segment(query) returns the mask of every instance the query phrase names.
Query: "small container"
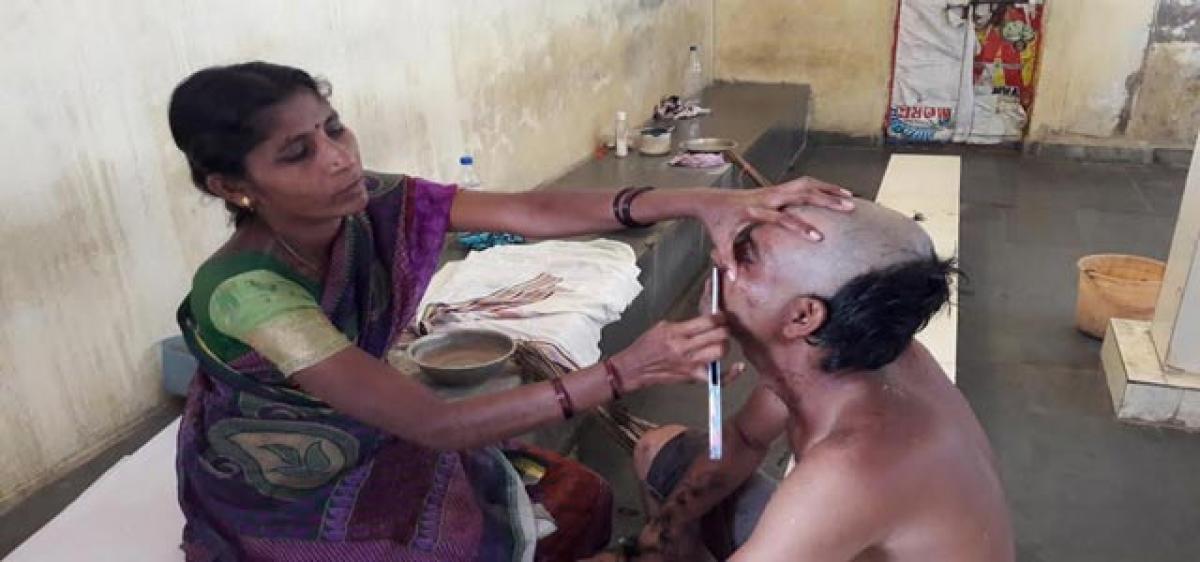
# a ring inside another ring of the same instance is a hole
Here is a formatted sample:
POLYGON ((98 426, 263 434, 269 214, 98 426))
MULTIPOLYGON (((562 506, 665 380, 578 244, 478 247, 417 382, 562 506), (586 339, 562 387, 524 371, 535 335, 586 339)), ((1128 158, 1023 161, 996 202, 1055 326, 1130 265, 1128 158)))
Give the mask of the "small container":
POLYGON ((516 348, 515 342, 504 333, 485 329, 460 329, 426 335, 412 342, 407 349, 408 355, 434 384, 446 386, 469 386, 479 384, 501 372, 516 348))
POLYGON ((666 127, 648 127, 640 130, 639 150, 642 154, 655 156, 668 154, 671 150, 672 146, 672 128, 666 127))
POLYGON ((624 157, 628 155, 628 132, 627 117, 625 111, 618 111, 616 115, 616 120, 614 129, 615 149, 615 155, 618 157, 624 157))
POLYGON ((1138 256, 1115 254, 1098 254, 1083 257, 1076 263, 1079 271, 1076 316, 1076 326, 1082 332, 1096 339, 1103 339, 1111 318, 1117 318, 1148 321, 1153 318, 1166 267, 1164 263, 1158 260, 1138 256))

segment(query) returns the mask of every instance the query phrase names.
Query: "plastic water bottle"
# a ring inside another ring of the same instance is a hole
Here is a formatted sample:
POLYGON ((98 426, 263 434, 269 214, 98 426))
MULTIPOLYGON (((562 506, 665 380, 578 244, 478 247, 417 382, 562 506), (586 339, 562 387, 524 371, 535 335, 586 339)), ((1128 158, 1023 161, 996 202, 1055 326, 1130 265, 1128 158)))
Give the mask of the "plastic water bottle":
POLYGON ((689 47, 689 56, 688 65, 685 72, 683 84, 683 88, 684 92, 683 97, 684 101, 698 104, 704 87, 704 82, 703 69, 697 44, 689 47))
MULTIPOLYGON (((521 236, 516 234, 499 232, 461 232, 457 234, 457 242, 463 249, 476 251, 485 250, 494 246, 524 243, 525 239, 521 236)), ((481 190, 482 183, 474 167, 474 161, 472 155, 462 155, 459 160, 460 167, 458 187, 464 190, 481 190)))
POLYGON ((614 129, 614 135, 615 155, 620 158, 628 156, 628 131, 627 116, 624 111, 617 111, 614 129))
POLYGON ((482 183, 474 167, 474 161, 472 156, 468 155, 464 155, 459 158, 460 168, 460 176, 458 184, 460 188, 471 190, 480 190, 482 183))

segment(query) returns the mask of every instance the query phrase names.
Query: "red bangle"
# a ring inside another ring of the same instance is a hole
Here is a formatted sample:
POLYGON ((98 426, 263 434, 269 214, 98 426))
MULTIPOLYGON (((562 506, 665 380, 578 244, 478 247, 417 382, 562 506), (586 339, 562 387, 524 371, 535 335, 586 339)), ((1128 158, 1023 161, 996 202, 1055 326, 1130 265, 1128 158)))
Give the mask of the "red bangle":
POLYGON ((561 408, 564 419, 571 419, 575 413, 575 409, 572 401, 561 378, 556 377, 549 380, 553 388, 557 399, 561 408))
POLYGON ((603 362, 606 373, 606 377, 612 389, 613 401, 625 394, 624 386, 624 382, 619 372, 611 360, 611 358, 605 358, 603 362))

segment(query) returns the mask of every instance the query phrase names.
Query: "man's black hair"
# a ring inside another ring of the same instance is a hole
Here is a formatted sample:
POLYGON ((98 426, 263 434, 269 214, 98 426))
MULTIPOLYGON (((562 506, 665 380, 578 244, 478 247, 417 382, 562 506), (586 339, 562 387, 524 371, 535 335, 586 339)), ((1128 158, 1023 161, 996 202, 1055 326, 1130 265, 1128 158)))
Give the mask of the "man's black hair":
POLYGON ((960 273, 953 259, 941 260, 932 255, 927 258, 903 262, 855 277, 838 290, 831 298, 823 299, 827 308, 827 318, 824 324, 807 339, 809 343, 827 351, 821 363, 822 370, 832 373, 854 370, 876 370, 892 362, 905 350, 914 337, 949 300, 952 278, 960 273))

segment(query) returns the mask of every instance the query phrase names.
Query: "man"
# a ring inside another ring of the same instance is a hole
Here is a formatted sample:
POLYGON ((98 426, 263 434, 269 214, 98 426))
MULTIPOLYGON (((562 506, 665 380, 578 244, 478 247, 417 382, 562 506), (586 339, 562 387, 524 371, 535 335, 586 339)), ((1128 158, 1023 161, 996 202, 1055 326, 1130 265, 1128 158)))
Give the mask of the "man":
POLYGON ((643 560, 702 560, 705 545, 716 557, 742 561, 1012 561, 1014 554, 1007 509, 986 436, 964 399, 914 335, 947 302, 954 266, 935 257, 931 241, 920 226, 900 213, 860 200, 850 215, 813 209, 790 210, 826 234, 823 244, 804 243, 801 234, 784 226, 764 225, 747 229, 735 243, 736 278, 721 291, 732 331, 759 374, 758 388, 724 429, 725 455, 721 461, 708 461, 704 436, 676 425, 645 434, 635 453, 635 466, 646 485, 651 517, 639 541, 643 560), (785 433, 798 463, 774 491, 756 471, 773 441, 785 433))

